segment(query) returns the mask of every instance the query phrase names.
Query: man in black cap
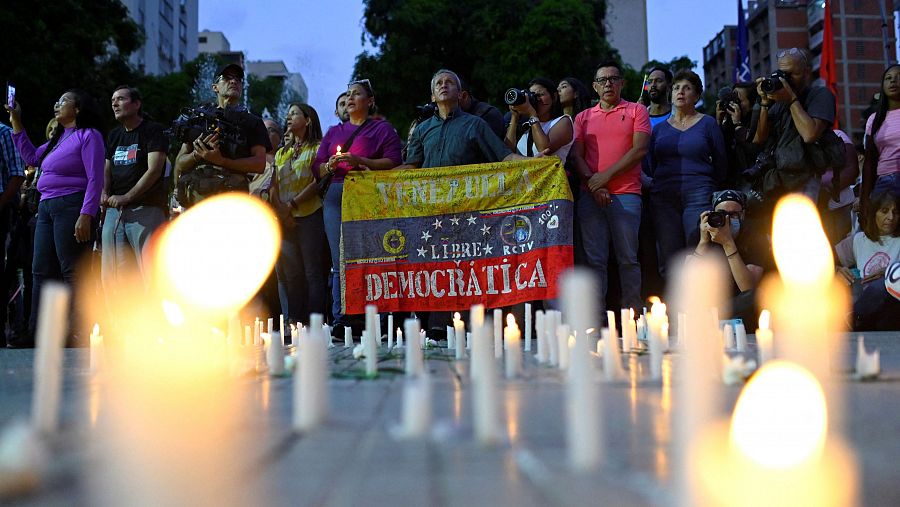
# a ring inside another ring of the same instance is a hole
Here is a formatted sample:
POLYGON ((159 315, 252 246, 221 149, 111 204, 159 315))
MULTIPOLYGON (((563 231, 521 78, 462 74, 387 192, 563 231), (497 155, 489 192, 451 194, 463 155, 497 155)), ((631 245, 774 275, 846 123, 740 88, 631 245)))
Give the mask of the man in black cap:
POLYGON ((176 196, 181 205, 188 207, 208 196, 229 191, 239 191, 248 192, 249 174, 261 173, 265 170, 266 154, 272 147, 263 121, 239 105, 243 88, 244 72, 241 66, 231 63, 221 68, 211 86, 217 97, 217 104, 206 108, 208 113, 217 115, 226 123, 235 126, 233 130, 220 123, 220 132, 202 135, 191 142, 183 144, 175 162, 176 196))

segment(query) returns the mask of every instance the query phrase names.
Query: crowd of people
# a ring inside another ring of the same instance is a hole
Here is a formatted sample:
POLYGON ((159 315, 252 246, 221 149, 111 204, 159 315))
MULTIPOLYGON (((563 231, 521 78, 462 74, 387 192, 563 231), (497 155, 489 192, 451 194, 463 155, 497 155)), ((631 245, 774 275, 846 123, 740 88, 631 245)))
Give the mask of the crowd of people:
MULTIPOLYGON (((758 310, 754 290, 773 265, 769 239, 774 202, 787 193, 800 192, 816 202, 840 264, 838 275, 853 287, 854 307, 847 323, 856 329, 900 329, 900 302, 885 290, 884 270, 900 257, 900 175, 900 64, 887 67, 860 149, 835 124, 835 99, 827 87, 815 86, 809 52, 793 48, 779 52, 776 73, 719 92, 719 100, 700 109, 704 90, 699 76, 690 70, 651 69, 635 103, 623 97, 624 72, 615 60, 599 63, 589 87, 576 77, 532 79, 503 112, 475 97, 471 88, 453 70, 439 69, 430 79, 431 104, 403 135, 377 111, 375 85, 367 79, 353 80, 337 98, 334 113, 339 122, 323 133, 319 113, 307 103, 291 104, 282 122, 261 119, 240 106, 245 71, 235 63, 220 68, 213 83, 216 113, 229 127, 184 140, 172 161, 164 127, 145 115, 140 91, 123 85, 111 93, 111 109, 118 126, 104 137, 100 110, 93 98, 78 90, 67 90, 56 103, 46 142, 34 143, 23 130, 21 105, 6 106, 12 128, 0 124, 0 234, 9 241, 5 256, 1 255, 4 295, 20 292, 15 273, 22 269, 25 310, 0 312, 9 347, 32 347, 39 293, 46 280, 56 278, 73 285, 79 279, 79 263, 98 239, 104 297, 114 297, 117 273, 145 269, 145 249, 152 234, 170 218, 172 193, 180 206, 189 207, 211 195, 229 191, 247 192, 271 204, 284 233, 273 278, 261 292, 272 314, 282 313, 290 322, 305 323, 313 312, 326 314, 338 337, 345 326, 359 326, 353 315, 342 315, 340 272, 342 193, 346 175, 353 171, 441 167, 553 156, 563 162, 575 201, 573 223, 575 262, 594 270, 599 281, 598 317, 609 307, 641 308, 649 291, 664 287, 674 265, 705 256, 720 256, 732 274, 732 315, 754 326, 758 310)), ((70 342, 77 345, 80 333, 71 329, 70 342)))

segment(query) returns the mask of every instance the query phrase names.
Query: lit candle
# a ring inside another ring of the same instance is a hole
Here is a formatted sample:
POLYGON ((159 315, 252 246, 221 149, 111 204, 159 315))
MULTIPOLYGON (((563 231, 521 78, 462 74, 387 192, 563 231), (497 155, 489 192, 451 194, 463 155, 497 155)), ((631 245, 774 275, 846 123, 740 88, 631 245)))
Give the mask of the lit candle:
POLYGON ((295 347, 299 345, 299 335, 298 330, 295 324, 290 324, 289 327, 291 339, 291 344, 295 346, 295 347))
MULTIPOLYGON (((569 463, 572 468, 578 471, 587 471, 596 469, 599 464, 602 453, 602 442, 599 436, 603 434, 602 421, 600 417, 600 398, 593 376, 586 333, 582 331, 576 334, 571 364, 566 386, 566 418, 567 424, 566 439, 569 463)), ((597 317, 590 316, 596 307, 595 295, 597 291, 593 276, 585 271, 575 269, 564 274, 561 280, 562 306, 570 324, 575 330, 586 330, 597 317)))
POLYGON ((388 333, 387 337, 388 345, 388 349, 393 348, 394 338, 394 321, 393 314, 389 312, 387 319, 387 329, 388 333))
POLYGON ((546 337, 545 332, 545 314, 543 310, 537 310, 535 316, 535 324, 536 332, 537 348, 535 357, 540 364, 546 361, 546 352, 545 341, 546 337))
POLYGON ((561 319, 560 312, 555 310, 551 310, 547 312, 548 317, 545 323, 545 329, 547 338, 546 342, 549 353, 549 361, 550 365, 554 366, 558 365, 559 359, 559 340, 557 336, 557 332, 561 319))
MULTIPOLYGON (((616 337, 613 339, 618 340, 618 334, 616 328, 616 318, 614 312, 607 310, 607 318, 608 324, 607 326, 610 330, 610 335, 616 337)), ((589 347, 594 349, 594 345, 589 341, 589 347)), ((622 323, 623 331, 624 334, 624 320, 622 323)))
POLYGON ((423 374, 424 370, 421 344, 415 337, 419 335, 420 325, 418 319, 406 319, 404 323, 406 331, 406 336, 409 337, 405 353, 405 373, 409 376, 418 376, 423 374))
POLYGON ((396 346, 399 348, 403 348, 404 347, 403 342, 403 335, 399 328, 398 327, 397 334, 397 342, 396 346))
POLYGON ((55 433, 58 423, 60 392, 62 381, 62 355, 66 329, 68 325, 69 303, 71 292, 67 286, 53 282, 48 282, 42 287, 35 341, 34 382, 32 401, 32 423, 35 430, 47 434, 55 433))
POLYGON ((470 307, 470 311, 469 315, 470 321, 469 328, 474 329, 483 325, 485 317, 485 308, 483 304, 475 304, 470 307))
POLYGON ((460 315, 459 312, 455 312, 453 321, 455 342, 455 358, 458 360, 463 359, 465 355, 466 344, 467 340, 466 341, 465 327, 460 315))
POLYGON ((336 153, 334 154, 339 155, 343 154, 342 153, 342 149, 341 145, 337 145, 336 153))
POLYGON ((524 351, 527 352, 531 351, 532 324, 532 303, 525 303, 525 313, 524 334, 523 338, 524 340, 524 351))
POLYGON ((768 506, 817 506, 840 507, 860 504, 856 492, 858 478, 852 453, 841 440, 828 432, 829 425, 827 399, 821 385, 810 371, 794 363, 778 360, 766 364, 750 380, 737 400, 730 425, 718 425, 706 430, 694 447, 695 465, 693 473, 694 496, 689 503, 693 505, 727 505, 731 507, 768 506))
POLYGON ((756 331, 755 335, 759 357, 759 363, 760 367, 774 358, 773 333, 769 328, 770 322, 770 314, 769 310, 765 309, 761 312, 759 319, 759 327, 756 331))
POLYGON ((503 353, 503 324, 502 309, 494 309, 493 314, 493 343, 494 357, 498 359, 502 357, 503 353))
POLYGON ((364 347, 366 359, 365 363, 366 375, 370 377, 377 375, 378 370, 377 361, 377 341, 376 337, 379 333, 378 326, 378 320, 377 310, 375 305, 366 305, 365 310, 365 316, 366 336, 364 342, 364 347))
POLYGON ((505 375, 507 379, 512 379, 518 377, 521 371, 522 353, 520 335, 519 329, 512 314, 507 314, 507 325, 504 330, 504 344, 506 349, 505 364, 505 375))
POLYGON ((99 334, 100 328, 96 322, 90 335, 90 369, 91 373, 97 373, 103 368, 103 361, 104 349, 103 336, 99 334))

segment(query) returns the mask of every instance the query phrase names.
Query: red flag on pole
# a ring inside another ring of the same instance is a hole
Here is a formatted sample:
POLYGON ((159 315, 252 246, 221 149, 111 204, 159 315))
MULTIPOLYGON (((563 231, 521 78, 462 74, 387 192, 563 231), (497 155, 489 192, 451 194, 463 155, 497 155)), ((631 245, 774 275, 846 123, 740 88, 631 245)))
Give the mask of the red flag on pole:
POLYGON ((820 62, 820 68, 819 73, 824 82, 826 87, 832 92, 835 97, 835 107, 836 113, 833 128, 838 128, 838 119, 839 115, 837 114, 839 103, 836 83, 837 77, 834 48, 830 0, 824 0, 823 38, 820 62))

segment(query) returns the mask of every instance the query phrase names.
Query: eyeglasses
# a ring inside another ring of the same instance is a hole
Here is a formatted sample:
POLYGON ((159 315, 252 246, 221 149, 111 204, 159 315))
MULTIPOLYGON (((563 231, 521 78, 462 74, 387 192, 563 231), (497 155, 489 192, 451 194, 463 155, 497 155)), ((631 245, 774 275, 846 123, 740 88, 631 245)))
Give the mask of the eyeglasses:
POLYGON ((61 107, 67 103, 70 102, 70 99, 64 97, 62 98, 61 98, 53 104, 55 108, 56 107, 61 107))
POLYGON ((218 77, 218 81, 223 82, 234 81, 238 83, 239 83, 243 82, 243 78, 233 75, 221 75, 218 77))
POLYGON ((778 52, 775 56, 779 59, 789 55, 794 56, 798 56, 802 58, 807 63, 807 58, 805 52, 798 48, 794 47, 795 48, 786 49, 778 52))
POLYGON ((607 84, 607 83, 615 85, 622 80, 622 77, 618 76, 595 78, 594 82, 602 86, 607 84))
POLYGON ((373 89, 371 83, 369 79, 361 79, 352 81, 348 84, 348 88, 355 85, 359 85, 363 87, 368 91, 370 95, 374 95, 373 89))

